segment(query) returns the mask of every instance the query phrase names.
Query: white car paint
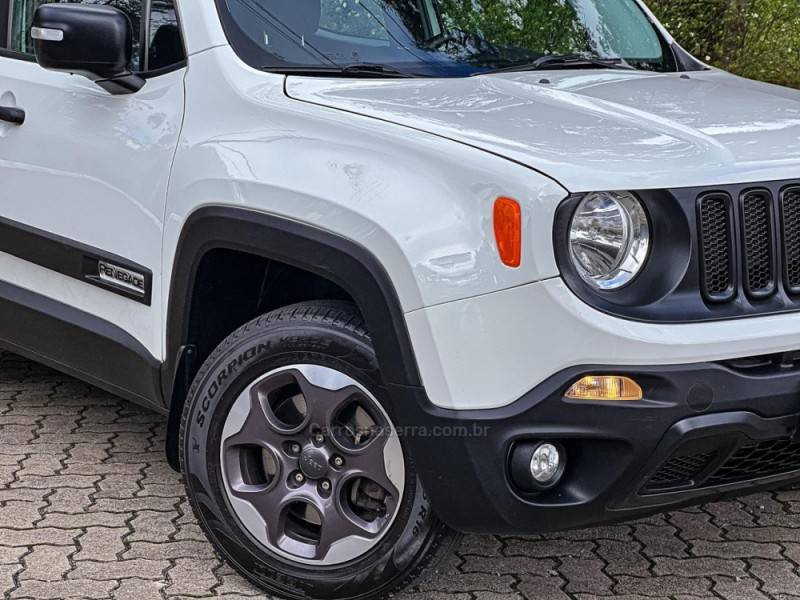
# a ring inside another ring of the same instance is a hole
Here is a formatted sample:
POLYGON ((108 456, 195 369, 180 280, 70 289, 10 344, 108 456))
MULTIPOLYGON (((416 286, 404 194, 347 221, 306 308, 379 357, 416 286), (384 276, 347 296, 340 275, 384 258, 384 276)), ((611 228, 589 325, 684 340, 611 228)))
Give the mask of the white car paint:
MULTIPOLYGON (((160 262, 164 213, 171 164, 177 145, 184 105, 183 71, 177 71, 152 80, 139 94, 113 97, 85 78, 44 70, 34 62, 0 56, 0 106, 16 105, 24 108, 28 116, 23 128, 0 122, 0 216, 127 258, 153 270, 153 293, 160 297, 162 285, 160 262)), ((116 324, 137 338, 156 358, 162 359, 163 309, 159 303, 146 306, 0 252, 0 273, 5 281, 55 299, 116 324)))
POLYGON ((0 93, 25 94, 26 106, 48 106, 48 93, 69 104, 73 122, 47 115, 55 146, 39 166, 47 176, 33 180, 33 147, 0 127, 0 168, 11 167, 18 195, 25 186, 42 185, 43 205, 31 207, 0 185, 2 214, 100 246, 148 266, 156 274, 152 310, 0 255, 2 277, 123 326, 162 361, 166 353, 165 319, 176 247, 184 222, 201 206, 224 204, 289 217, 350 238, 369 249, 383 264, 399 294, 428 396, 438 406, 464 410, 505 406, 565 366, 580 364, 677 364, 780 351, 800 346, 800 317, 795 314, 691 325, 640 324, 596 312, 575 297, 559 279, 552 244, 554 210, 569 192, 609 189, 680 187, 800 177, 800 104, 797 92, 745 81, 718 71, 679 76, 617 71, 582 71, 492 75, 460 80, 367 81, 284 77, 250 69, 230 49, 212 1, 180 0, 179 7, 189 55, 188 68, 150 81, 138 95, 111 98, 81 79, 46 72, 34 64, 0 58, 0 93), (498 195, 512 196, 522 203, 524 219, 523 267, 509 270, 499 261, 492 231, 491 206, 498 195), (109 214, 125 228, 108 228, 109 214))
POLYGON ((405 311, 492 292, 558 275, 552 252, 552 220, 555 208, 568 193, 549 178, 498 157, 430 135, 416 135, 407 128, 290 100, 283 92, 284 77, 251 70, 226 45, 195 56, 186 78, 187 102, 183 135, 173 171, 165 239, 164 272, 168 279, 182 225, 196 208, 225 202, 309 223, 353 240, 369 249, 388 270, 405 311), (501 195, 514 196, 525 208, 525 250, 529 258, 520 269, 499 268, 491 219, 494 200, 501 195), (220 107, 226 107, 224 119, 208 118, 220 107))
POLYGON ((609 366, 683 365, 796 350, 800 339, 800 313, 725 321, 667 325, 623 320, 595 310, 577 298, 558 277, 549 280, 488 295, 415 311, 406 316, 428 395, 441 407, 453 409, 490 409, 509 405, 547 378, 569 367, 590 365, 609 366))
POLYGON ((652 189, 702 186, 787 179, 800 174, 800 92, 775 94, 775 86, 749 83, 721 71, 661 74, 639 71, 597 70, 501 74, 451 80, 350 81, 290 77, 286 90, 293 98, 398 123, 478 147, 515 160, 554 178, 572 192, 626 189, 652 189))

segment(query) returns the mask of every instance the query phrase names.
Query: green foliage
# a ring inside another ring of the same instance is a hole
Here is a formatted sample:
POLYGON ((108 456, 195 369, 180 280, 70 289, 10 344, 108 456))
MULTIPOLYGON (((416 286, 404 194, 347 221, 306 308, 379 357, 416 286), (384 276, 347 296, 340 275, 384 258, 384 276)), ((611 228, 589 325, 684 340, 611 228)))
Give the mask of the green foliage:
POLYGON ((517 47, 535 48, 548 53, 568 53, 587 47, 584 31, 577 26, 578 20, 572 6, 567 3, 558 3, 551 0, 484 0, 480 1, 481 11, 473 10, 473 0, 440 0, 442 11, 448 21, 448 27, 469 31, 480 31, 485 38, 490 40, 495 44, 517 47))
POLYGON ((659 17, 679 43, 697 57, 711 64, 746 77, 800 88, 800 0, 649 0, 649 6, 659 17))

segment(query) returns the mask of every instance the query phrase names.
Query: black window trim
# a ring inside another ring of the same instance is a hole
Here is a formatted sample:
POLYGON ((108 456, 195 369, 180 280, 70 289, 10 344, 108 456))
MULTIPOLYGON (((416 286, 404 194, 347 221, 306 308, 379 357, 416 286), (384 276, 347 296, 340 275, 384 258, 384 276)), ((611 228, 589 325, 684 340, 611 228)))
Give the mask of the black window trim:
POLYGON ((0 0, 0 50, 7 48, 10 42, 10 36, 11 4, 11 0, 0 0))
MULTIPOLYGON (((35 55, 14 51, 9 48, 11 42, 13 11, 13 0, 0 0, 0 3, 4 2, 8 12, 5 31, 0 21, 0 57, 31 62, 36 62, 35 55)), ((153 70, 145 70, 135 73, 145 79, 151 79, 186 68, 188 64, 188 55, 178 2, 178 0, 173 0, 175 6, 176 24, 179 30, 184 59, 169 66, 153 70)), ((150 17, 153 0, 142 0, 143 12, 148 18, 141 18, 140 33, 140 64, 149 67, 149 51, 150 17)), ((0 19, 6 21, 3 17, 3 4, 0 4, 0 19)))

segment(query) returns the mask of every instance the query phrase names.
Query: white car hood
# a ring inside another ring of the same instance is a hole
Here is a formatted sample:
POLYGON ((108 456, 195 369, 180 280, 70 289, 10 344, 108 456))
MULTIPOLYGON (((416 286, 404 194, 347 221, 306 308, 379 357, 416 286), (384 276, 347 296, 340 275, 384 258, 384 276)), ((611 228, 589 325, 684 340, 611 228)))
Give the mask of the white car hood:
POLYGON ((388 121, 448 138, 498 154, 549 175, 571 191, 689 187, 800 178, 800 92, 745 80, 717 70, 686 75, 604 70, 582 70, 488 75, 461 79, 355 80, 288 77, 286 89, 289 97, 388 121))

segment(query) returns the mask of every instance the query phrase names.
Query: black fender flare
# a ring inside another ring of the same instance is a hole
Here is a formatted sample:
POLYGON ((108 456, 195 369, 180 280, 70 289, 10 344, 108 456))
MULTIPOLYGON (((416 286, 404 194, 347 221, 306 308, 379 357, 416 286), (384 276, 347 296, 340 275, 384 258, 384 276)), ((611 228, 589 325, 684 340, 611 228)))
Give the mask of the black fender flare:
POLYGON ((287 264, 302 269, 329 280, 338 285, 352 297, 364 317, 372 338, 384 380, 393 388, 421 388, 421 381, 403 311, 390 277, 378 259, 363 246, 354 241, 318 228, 289 219, 248 209, 224 206, 210 206, 198 209, 187 218, 179 240, 172 272, 166 330, 166 361, 162 369, 162 390, 170 412, 167 449, 171 464, 177 467, 177 437, 184 399, 194 371, 187 365, 187 341, 194 284, 199 266, 205 254, 212 250, 223 249, 240 251, 287 264))

